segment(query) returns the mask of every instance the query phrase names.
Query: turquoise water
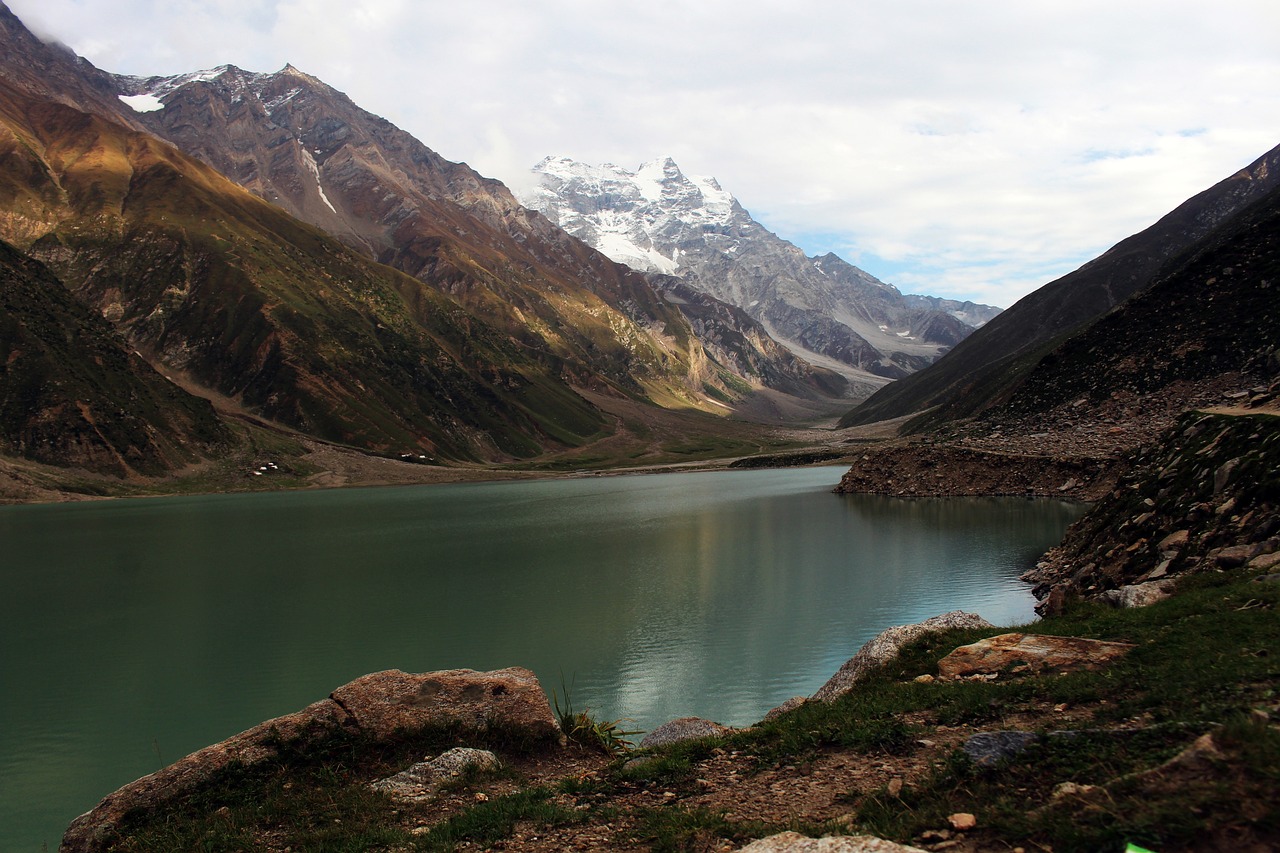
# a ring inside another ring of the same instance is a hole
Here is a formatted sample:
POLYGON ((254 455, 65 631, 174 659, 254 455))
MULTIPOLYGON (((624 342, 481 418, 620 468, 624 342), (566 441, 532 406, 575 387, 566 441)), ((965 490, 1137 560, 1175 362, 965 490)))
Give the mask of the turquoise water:
POLYGON ((644 731, 684 714, 747 725, 790 696, 812 693, 867 639, 884 628, 962 607, 1003 625, 1033 619, 1029 589, 1017 579, 1081 512, 1078 505, 1013 499, 904 500, 831 494, 842 467, 772 471, 692 473, 529 482, 154 499, 0 508, 0 851, 54 850, 67 823, 113 789, 208 744, 324 697, 335 687, 369 671, 528 666, 549 690, 571 682, 574 703, 601 718, 629 717, 644 731))

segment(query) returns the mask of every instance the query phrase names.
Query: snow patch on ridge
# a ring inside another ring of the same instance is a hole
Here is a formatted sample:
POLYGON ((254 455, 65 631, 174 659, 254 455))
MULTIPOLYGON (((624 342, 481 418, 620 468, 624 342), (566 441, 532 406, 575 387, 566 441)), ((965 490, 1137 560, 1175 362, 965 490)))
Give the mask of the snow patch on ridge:
POLYGON ((165 105, 159 98, 152 94, 139 94, 137 95, 119 95, 119 99, 136 112, 152 112, 164 109, 165 105))
POLYGON ((304 163, 315 178, 317 190, 322 201, 336 214, 336 209, 327 196, 321 183, 319 166, 311 152, 304 146, 300 146, 301 151, 304 163))

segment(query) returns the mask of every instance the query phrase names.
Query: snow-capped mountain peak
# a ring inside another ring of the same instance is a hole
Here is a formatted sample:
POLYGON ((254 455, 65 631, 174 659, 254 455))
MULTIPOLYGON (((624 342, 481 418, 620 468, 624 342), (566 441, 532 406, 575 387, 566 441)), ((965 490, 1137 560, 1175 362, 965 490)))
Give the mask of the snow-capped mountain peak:
MULTIPOLYGON (((532 168, 538 185, 520 195, 522 204, 545 213, 564 228, 617 261, 641 270, 671 274, 681 272, 681 243, 707 232, 729 232, 737 219, 742 226, 751 222, 736 200, 711 177, 685 175, 671 157, 648 161, 634 172, 610 163, 593 166, 562 157, 548 157, 532 168)), ((725 243, 724 252, 733 252, 733 244, 725 243)))
POLYGON ((693 287, 740 308, 764 324, 772 334, 802 357, 842 372, 851 379, 878 383, 923 367, 972 330, 968 308, 979 314, 996 310, 907 296, 833 255, 814 259, 760 225, 713 177, 685 175, 670 156, 646 162, 633 172, 613 164, 593 166, 562 157, 548 157, 533 168, 535 188, 522 193, 519 200, 614 260, 644 271, 678 275, 693 287))

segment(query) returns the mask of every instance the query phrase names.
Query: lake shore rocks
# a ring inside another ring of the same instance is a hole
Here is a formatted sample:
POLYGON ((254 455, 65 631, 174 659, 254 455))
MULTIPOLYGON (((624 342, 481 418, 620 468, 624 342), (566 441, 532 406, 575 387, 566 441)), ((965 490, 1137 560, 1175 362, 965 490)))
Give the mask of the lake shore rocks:
POLYGON ((546 697, 535 675, 527 669, 515 667, 491 672, 455 670, 414 675, 394 670, 369 674, 340 687, 328 697, 300 711, 269 720, 217 744, 199 750, 173 764, 118 789, 71 823, 60 844, 61 853, 89 853, 108 849, 115 840, 122 820, 130 814, 153 811, 211 780, 220 771, 232 765, 251 766, 278 756, 282 747, 319 745, 338 736, 364 736, 373 742, 434 725, 456 724, 482 732, 496 727, 532 739, 559 743, 562 736, 546 697))
POLYGON ((903 647, 928 633, 961 628, 992 628, 991 624, 978 615, 961 611, 951 611, 915 624, 888 628, 869 641, 849 660, 811 697, 811 701, 831 701, 848 692, 869 672, 897 656, 903 647))
POLYGON ((718 737, 732 733, 735 729, 715 722, 695 717, 684 717, 664 723, 650 732, 641 740, 639 747, 645 749, 677 742, 708 737, 718 737))

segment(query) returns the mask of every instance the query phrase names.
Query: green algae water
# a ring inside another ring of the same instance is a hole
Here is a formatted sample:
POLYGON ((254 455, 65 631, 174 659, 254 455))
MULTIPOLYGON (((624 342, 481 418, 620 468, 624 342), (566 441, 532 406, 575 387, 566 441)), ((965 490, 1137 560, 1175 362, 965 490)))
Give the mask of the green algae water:
POLYGON ((880 630, 958 608, 978 612, 997 625, 1031 621, 1033 600, 1018 576, 1078 518, 1081 507, 1049 500, 991 499, 907 500, 831 494, 843 467, 775 471, 690 473, 531 482, 194 497, 0 508, 0 851, 55 850, 67 823, 115 788, 213 742, 324 697, 335 687, 370 671, 528 666, 549 690, 570 683, 574 705, 607 720, 626 716, 644 731, 676 716, 695 715, 730 724, 749 724, 791 696, 812 694, 860 645, 880 630))

